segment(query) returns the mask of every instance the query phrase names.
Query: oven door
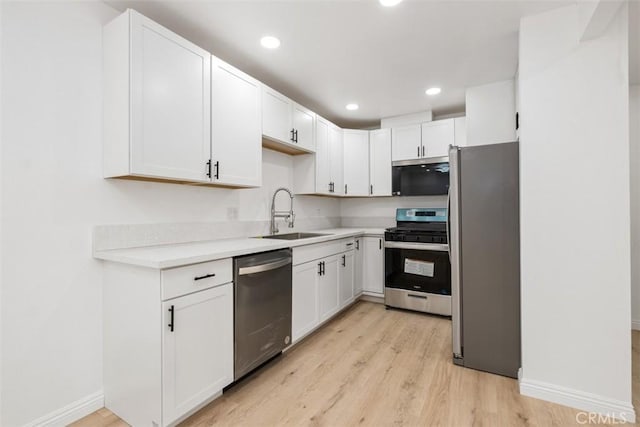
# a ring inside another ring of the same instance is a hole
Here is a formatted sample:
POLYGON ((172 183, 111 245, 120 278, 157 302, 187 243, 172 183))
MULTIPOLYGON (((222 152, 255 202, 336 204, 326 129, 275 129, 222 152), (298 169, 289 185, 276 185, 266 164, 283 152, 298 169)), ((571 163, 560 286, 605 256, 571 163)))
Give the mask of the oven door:
POLYGON ((385 287, 440 295, 451 295, 451 270, 447 246, 443 244, 435 244, 400 242, 385 242, 385 287))

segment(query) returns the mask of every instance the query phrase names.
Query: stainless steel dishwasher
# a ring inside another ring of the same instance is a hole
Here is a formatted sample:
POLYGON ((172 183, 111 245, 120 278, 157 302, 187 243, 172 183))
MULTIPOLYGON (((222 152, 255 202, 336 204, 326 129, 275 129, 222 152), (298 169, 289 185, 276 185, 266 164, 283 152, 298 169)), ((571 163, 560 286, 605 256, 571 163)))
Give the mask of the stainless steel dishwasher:
POLYGON ((281 352, 291 343, 292 277, 292 254, 290 249, 286 249, 234 258, 234 343, 235 349, 234 380, 237 380, 281 352))

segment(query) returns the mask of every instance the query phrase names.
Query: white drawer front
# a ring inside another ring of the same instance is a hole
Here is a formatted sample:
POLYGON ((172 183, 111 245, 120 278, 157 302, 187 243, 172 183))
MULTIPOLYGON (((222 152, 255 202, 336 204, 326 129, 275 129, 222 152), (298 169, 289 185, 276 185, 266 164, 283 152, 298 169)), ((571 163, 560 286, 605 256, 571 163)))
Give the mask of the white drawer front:
POLYGON ((162 295, 162 300, 166 300, 226 283, 233 281, 232 258, 219 260, 182 267, 164 270, 161 273, 162 295))
POLYGON ((354 237, 321 243, 308 245, 293 248, 293 265, 297 265, 336 254, 351 250, 355 248, 355 239, 354 237))

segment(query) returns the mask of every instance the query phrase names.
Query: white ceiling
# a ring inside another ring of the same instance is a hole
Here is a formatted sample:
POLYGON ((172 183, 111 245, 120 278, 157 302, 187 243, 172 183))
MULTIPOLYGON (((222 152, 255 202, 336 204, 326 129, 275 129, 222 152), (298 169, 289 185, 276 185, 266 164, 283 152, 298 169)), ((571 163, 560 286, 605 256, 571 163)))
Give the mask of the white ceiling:
POLYGON ((464 111, 464 87, 512 78, 516 71, 519 21, 521 17, 572 3, 568 1, 451 1, 406 0, 395 8, 383 8, 377 0, 341 1, 296 0, 282 1, 137 1, 115 0, 107 2, 121 11, 130 6, 327 118, 344 127, 376 126, 380 118, 432 109, 436 115, 464 111), (267 34, 281 38, 282 46, 273 52, 259 46, 260 37, 267 34), (430 86, 442 86, 443 92, 435 97, 427 97, 423 91, 430 86), (352 112, 344 108, 349 101, 359 103, 360 110, 352 112))

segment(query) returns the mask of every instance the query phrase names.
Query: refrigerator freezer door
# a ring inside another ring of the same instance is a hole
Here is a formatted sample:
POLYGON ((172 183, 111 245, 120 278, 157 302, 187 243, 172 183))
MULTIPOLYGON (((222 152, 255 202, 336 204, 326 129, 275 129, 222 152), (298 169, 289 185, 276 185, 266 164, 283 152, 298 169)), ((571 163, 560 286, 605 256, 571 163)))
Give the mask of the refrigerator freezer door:
POLYGON ((459 151, 459 178, 460 258, 463 349, 464 366, 516 378, 521 362, 520 328, 519 211, 519 158, 517 142, 464 148, 459 151))
POLYGON ((451 299, 452 321, 453 355, 453 359, 455 363, 461 363, 462 353, 462 335, 460 285, 460 256, 459 233, 460 218, 459 213, 460 198, 459 185, 459 158, 460 152, 458 148, 452 146, 449 153, 450 169, 450 185, 448 198, 449 210, 448 208, 449 217, 447 228, 449 247, 449 254, 451 266, 451 299))

